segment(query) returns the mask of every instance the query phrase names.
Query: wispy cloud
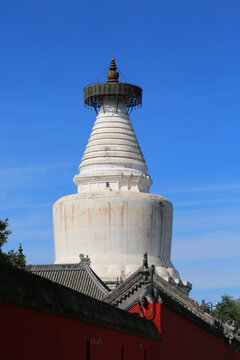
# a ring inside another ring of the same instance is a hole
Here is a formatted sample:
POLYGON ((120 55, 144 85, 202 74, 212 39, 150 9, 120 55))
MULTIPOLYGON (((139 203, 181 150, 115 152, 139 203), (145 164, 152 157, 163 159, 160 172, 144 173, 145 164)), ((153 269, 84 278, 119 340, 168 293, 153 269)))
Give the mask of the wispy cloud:
MULTIPOLYGON (((61 161, 57 162, 47 162, 39 164, 31 164, 18 166, 4 167, 0 168, 0 186, 5 192, 10 189, 24 187, 35 184, 40 187, 48 181, 54 178, 54 176, 58 170, 62 175, 64 169, 70 169, 74 164, 70 161, 61 161)), ((69 170, 64 172, 69 174, 69 170)))
MULTIPOLYGON (((53 241, 53 231, 50 227, 45 228, 41 228, 37 227, 34 229, 28 229, 20 230, 16 231, 14 238, 14 241, 17 240, 17 242, 26 242, 31 241, 32 243, 38 241, 42 241, 46 239, 52 239, 48 241, 54 242, 53 241)), ((11 238, 9 238, 9 245, 11 245, 11 238)), ((48 252, 46 247, 46 250, 44 251, 48 252)))
POLYGON ((21 211, 17 214, 15 214, 14 218, 10 220, 10 224, 12 231, 13 229, 13 235, 12 233, 11 238, 15 233, 16 232, 23 229, 40 229, 46 227, 52 226, 52 220, 51 209, 49 208, 45 208, 43 209, 34 209, 34 211, 30 211, 24 212, 21 211))
POLYGON ((240 198, 235 198, 235 197, 233 198, 223 198, 207 200, 188 201, 184 202, 176 202, 175 201, 174 206, 179 207, 183 207, 198 206, 202 206, 206 205, 207 206, 212 205, 227 204, 240 203, 240 198))
POLYGON ((240 269, 240 232, 220 231, 214 231, 216 232, 202 234, 201 236, 195 236, 180 238, 175 238, 173 243, 172 250, 172 254, 175 260, 197 260, 210 259, 208 260, 217 259, 222 259, 239 257, 239 271, 240 269))
POLYGON ((52 205, 53 204, 41 203, 43 204, 38 204, 34 203, 30 204, 17 202, 11 202, 13 203, 0 204, 0 210, 5 210, 22 209, 35 209, 51 207, 52 205))
POLYGON ((13 233, 8 237, 8 242, 5 246, 5 250, 13 249, 17 249, 20 243, 22 243, 23 249, 27 256, 27 260, 31 263, 33 254, 38 251, 46 256, 54 257, 53 246, 54 241, 53 234, 52 214, 50 208, 45 208, 41 209, 34 209, 31 211, 20 211, 15 217, 11 218, 9 226, 13 233))
MULTIPOLYGON (((224 262, 219 261, 218 263, 214 262, 214 266, 209 263, 205 262, 205 266, 203 266, 203 262, 191 262, 188 267, 181 271, 181 266, 176 261, 176 267, 180 272, 182 278, 188 280, 193 284, 193 288, 197 290, 204 289, 215 289, 219 288, 226 289, 232 287, 240 287, 240 278, 239 259, 234 259, 236 260, 231 262, 223 261, 224 262)), ((222 290, 222 294, 227 291, 222 290)))
POLYGON ((195 187, 181 188, 167 189, 161 192, 164 193, 187 193, 204 192, 208 192, 226 190, 239 190, 240 188, 240 183, 230 183, 228 184, 218 184, 208 185, 200 187, 195 187))
POLYGON ((226 208, 225 206, 214 208, 207 208, 195 209, 176 209, 174 212, 174 222, 173 224, 174 236, 180 237, 183 233, 186 237, 191 236, 193 232, 200 234, 221 230, 229 231, 234 229, 236 232, 236 229, 240 230, 240 207, 235 205, 231 207, 226 208))
POLYGON ((23 173, 27 173, 44 172, 49 170, 50 169, 56 169, 62 167, 68 167, 72 166, 72 162, 68 161, 63 161, 59 162, 54 162, 38 164, 22 165, 23 166, 10 167, 0 168, 0 176, 9 176, 23 173))

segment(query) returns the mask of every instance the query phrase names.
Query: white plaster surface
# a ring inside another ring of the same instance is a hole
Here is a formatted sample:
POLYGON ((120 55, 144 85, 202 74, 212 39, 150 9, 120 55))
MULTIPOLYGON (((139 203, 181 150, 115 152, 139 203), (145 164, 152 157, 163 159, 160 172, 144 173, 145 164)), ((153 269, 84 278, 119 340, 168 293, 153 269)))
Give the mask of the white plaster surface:
MULTIPOLYGON (((173 267, 170 260, 172 228, 172 205, 167 199, 161 196, 147 193, 136 193, 129 191, 115 191, 107 190, 103 192, 92 192, 66 196, 58 200, 54 205, 53 210, 56 263, 75 263, 79 261, 79 254, 83 253, 90 257, 92 267, 100 277, 119 277, 121 274, 125 276, 130 274, 142 265, 143 255, 147 251, 150 264, 154 264, 159 269, 173 267)), ((169 277, 169 273, 165 273, 165 277, 169 277)))
POLYGON ((120 276, 124 278, 132 273, 142 265, 143 255, 147 251, 149 265, 154 264, 159 275, 168 281, 171 277, 177 283, 183 284, 170 259, 171 251, 173 210, 172 205, 167 199, 159 195, 150 194, 149 191, 152 181, 147 172, 147 167, 133 129, 124 104, 116 103, 116 99, 106 98, 98 114, 82 159, 79 168, 79 174, 74 177, 74 181, 78 188, 78 194, 62 197, 53 205, 53 215, 55 250, 55 263, 79 263, 79 254, 89 255, 91 262, 91 266, 101 279, 113 281, 120 276))

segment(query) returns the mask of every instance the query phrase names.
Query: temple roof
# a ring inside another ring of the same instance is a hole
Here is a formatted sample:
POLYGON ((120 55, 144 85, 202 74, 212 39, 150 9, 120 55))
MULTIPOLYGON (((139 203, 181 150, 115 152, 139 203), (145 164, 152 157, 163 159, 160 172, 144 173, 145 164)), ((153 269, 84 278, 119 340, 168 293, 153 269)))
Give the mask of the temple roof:
MULTIPOLYGON (((166 281, 154 272, 151 274, 151 270, 146 266, 142 266, 134 273, 106 296, 102 301, 115 306, 124 310, 128 310, 138 303, 139 299, 143 292, 147 284, 151 283, 151 275, 152 277, 152 285, 158 289, 163 305, 164 305, 171 309, 175 312, 184 317, 209 332, 215 335, 223 338, 227 338, 225 330, 226 325, 221 323, 203 310, 198 303, 186 295, 182 293, 178 286, 170 281, 166 281)), ((234 337, 236 343, 240 350, 240 338, 237 336, 234 337)))
POLYGON ((110 292, 110 290, 106 284, 98 277, 88 264, 66 264, 62 265, 32 265, 29 270, 34 274, 45 278, 59 284, 87 295, 100 300, 110 292))

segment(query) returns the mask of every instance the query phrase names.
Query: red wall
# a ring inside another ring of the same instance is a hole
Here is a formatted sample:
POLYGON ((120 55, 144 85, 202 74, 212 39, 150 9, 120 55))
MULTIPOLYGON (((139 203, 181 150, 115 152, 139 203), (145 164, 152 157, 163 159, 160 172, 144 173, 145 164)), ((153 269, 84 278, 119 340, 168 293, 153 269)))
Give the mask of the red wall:
POLYGON ((153 360, 159 352, 161 341, 133 335, 89 324, 80 321, 33 309, 17 305, 4 302, 0 302, 0 324, 1 334, 0 338, 1 342, 0 359, 13 360, 38 360, 59 359, 69 360, 73 359, 100 360, 131 360, 135 359, 144 360, 153 360), (87 348, 89 342, 90 356, 87 353, 87 348))
MULTIPOLYGON (((10 360, 14 359, 23 360, 73 359, 100 360, 155 360, 159 359, 202 360, 223 360, 240 359, 240 354, 228 349, 224 340, 209 333, 161 304, 156 304, 156 312, 153 320, 162 333, 163 340, 155 340, 93 325, 58 315, 0 301, 0 309, 1 349, 0 358, 10 360)), ((138 313, 138 304, 129 311, 138 313)), ((150 316, 153 312, 150 306, 145 315, 150 316)))
MULTIPOLYGON (((148 306, 148 308, 146 309, 142 307, 142 309, 146 318, 150 320, 153 320, 160 333, 162 334, 161 319, 161 315, 162 305, 159 303, 150 303, 149 301, 148 306)), ((139 305, 137 304, 131 308, 128 312, 133 313, 138 313, 139 315, 139 305)))
MULTIPOLYGON (((228 348, 224 339, 222 339, 210 333, 183 317, 179 315, 172 310, 157 302, 156 307, 156 314, 153 320, 160 331, 163 338, 160 345, 160 350, 159 354, 166 355, 168 359, 201 360, 227 360, 236 359, 240 360, 240 353, 235 352, 228 348)), ((129 312, 139 312, 139 306, 135 305, 129 312)), ((147 316, 151 315, 152 311, 151 305, 145 313, 147 316)))

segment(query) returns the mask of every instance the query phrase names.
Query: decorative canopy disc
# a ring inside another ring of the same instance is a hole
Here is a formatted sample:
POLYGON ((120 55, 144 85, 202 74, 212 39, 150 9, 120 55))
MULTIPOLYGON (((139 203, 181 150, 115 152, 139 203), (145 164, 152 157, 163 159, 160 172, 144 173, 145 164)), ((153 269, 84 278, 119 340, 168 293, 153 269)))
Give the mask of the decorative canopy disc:
POLYGON ((115 97, 117 101, 121 100, 125 101, 125 105, 127 109, 131 109, 135 107, 142 107, 142 88, 138 86, 126 83, 119 83, 118 81, 119 73, 116 71, 117 69, 114 58, 112 58, 108 74, 108 82, 104 83, 97 83, 89 85, 84 88, 84 105, 86 106, 93 107, 97 111, 99 110, 103 103, 104 98, 109 96, 113 98, 115 97))

